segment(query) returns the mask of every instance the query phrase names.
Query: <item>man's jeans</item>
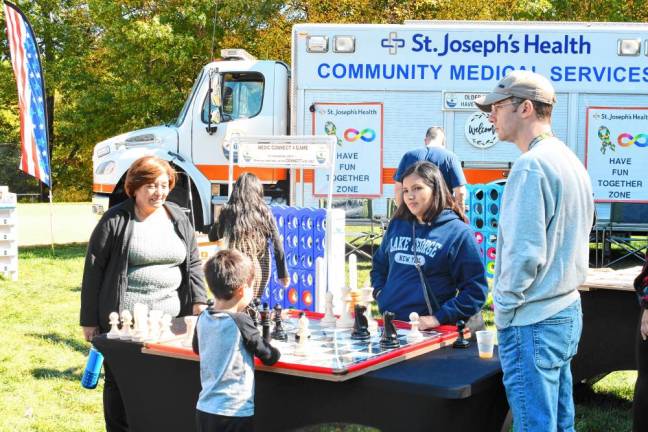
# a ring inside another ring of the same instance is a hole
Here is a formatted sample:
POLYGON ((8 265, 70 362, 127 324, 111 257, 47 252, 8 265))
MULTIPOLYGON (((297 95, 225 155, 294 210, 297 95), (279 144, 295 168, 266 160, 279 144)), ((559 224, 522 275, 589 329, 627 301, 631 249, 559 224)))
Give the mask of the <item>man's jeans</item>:
POLYGON ((569 363, 576 353, 582 329, 582 315, 580 299, 546 320, 527 326, 512 326, 498 331, 499 355, 504 375, 503 379, 509 403, 512 410, 515 431, 540 431, 545 432, 574 430, 574 406, 572 394, 572 377, 569 363))

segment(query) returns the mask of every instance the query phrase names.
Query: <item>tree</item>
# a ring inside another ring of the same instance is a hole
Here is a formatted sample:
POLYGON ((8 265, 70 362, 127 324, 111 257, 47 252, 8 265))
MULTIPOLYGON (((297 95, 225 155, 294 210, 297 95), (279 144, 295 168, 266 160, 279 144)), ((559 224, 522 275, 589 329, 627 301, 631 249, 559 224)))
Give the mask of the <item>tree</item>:
MULTIPOLYGON (((52 167, 56 200, 89 199, 91 188, 92 150, 97 142, 122 132, 175 119, 200 69, 224 47, 243 47, 258 58, 290 61, 291 30, 294 24, 304 22, 357 23, 401 23, 407 20, 455 20, 648 21, 647 0, 470 0, 287 0, 215 0, 114 0, 24 0, 18 4, 28 17, 39 39, 53 123, 52 144, 52 167)), ((0 143, 18 143, 18 124, 15 82, 10 64, 6 38, 0 40, 0 143)), ((17 163, 0 160, 1 170, 14 169, 17 163)), ((5 29, 4 16, 0 16, 0 26, 5 29)), ((11 182, 19 181, 20 177, 12 178, 11 182)))

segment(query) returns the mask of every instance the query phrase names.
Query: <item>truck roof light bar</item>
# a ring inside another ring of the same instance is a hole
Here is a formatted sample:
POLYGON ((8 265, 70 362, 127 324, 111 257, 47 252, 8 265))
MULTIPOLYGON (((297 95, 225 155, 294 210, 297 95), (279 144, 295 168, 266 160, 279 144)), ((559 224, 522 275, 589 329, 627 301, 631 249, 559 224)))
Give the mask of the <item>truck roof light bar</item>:
POLYGON ((232 60, 253 61, 258 60, 253 55, 249 54, 246 50, 242 49, 221 49, 221 58, 225 60, 232 60))
POLYGON ((355 53, 355 37, 351 36, 334 36, 333 45, 333 52, 338 53, 355 53))
POLYGON ((307 42, 306 46, 307 52, 312 53, 324 53, 328 52, 328 36, 319 36, 309 35, 307 38, 307 42))
POLYGON ((639 56, 641 52, 641 39, 619 39, 618 41, 617 54, 620 56, 639 56))

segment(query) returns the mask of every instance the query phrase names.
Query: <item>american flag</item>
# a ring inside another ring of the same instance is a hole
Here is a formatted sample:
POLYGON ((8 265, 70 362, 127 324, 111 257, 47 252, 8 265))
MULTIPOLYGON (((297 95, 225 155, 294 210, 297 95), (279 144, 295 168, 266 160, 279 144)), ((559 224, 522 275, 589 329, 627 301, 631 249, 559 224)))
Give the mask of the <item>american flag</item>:
POLYGON ((33 31, 25 16, 16 5, 4 1, 4 11, 13 69, 17 82, 20 118, 21 154, 20 169, 36 178, 51 187, 51 175, 48 148, 48 125, 47 121, 45 88, 40 59, 33 31))

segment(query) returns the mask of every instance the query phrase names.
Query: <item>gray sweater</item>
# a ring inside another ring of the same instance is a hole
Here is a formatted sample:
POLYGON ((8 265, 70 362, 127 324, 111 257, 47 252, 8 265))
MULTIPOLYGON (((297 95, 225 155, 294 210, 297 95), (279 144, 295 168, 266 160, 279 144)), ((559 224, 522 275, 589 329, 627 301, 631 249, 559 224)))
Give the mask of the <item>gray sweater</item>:
POLYGON ((589 235, 592 226, 594 206, 590 179, 583 165, 573 152, 557 138, 551 137, 540 141, 516 161, 511 171, 503 194, 498 232, 495 281, 493 296, 495 307, 495 324, 499 328, 534 324, 550 317, 579 299, 578 288, 585 280, 589 263, 589 235))

